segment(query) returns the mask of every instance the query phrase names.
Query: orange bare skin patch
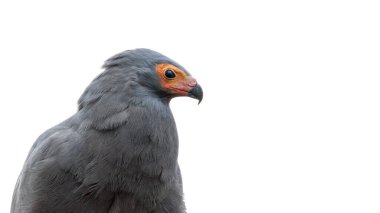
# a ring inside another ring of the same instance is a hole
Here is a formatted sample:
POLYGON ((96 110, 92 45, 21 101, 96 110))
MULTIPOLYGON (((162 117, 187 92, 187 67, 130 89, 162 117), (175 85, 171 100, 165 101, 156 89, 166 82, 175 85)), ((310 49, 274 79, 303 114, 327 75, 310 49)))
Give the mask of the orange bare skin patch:
POLYGON ((168 92, 173 94, 182 95, 188 95, 188 93, 197 83, 195 79, 193 77, 186 75, 186 73, 177 67, 171 64, 167 64, 163 63, 165 64, 157 64, 156 67, 156 72, 160 79, 160 83, 162 88, 163 88, 168 92), (173 78, 169 78, 164 75, 167 70, 171 70, 175 73, 175 77, 173 78))

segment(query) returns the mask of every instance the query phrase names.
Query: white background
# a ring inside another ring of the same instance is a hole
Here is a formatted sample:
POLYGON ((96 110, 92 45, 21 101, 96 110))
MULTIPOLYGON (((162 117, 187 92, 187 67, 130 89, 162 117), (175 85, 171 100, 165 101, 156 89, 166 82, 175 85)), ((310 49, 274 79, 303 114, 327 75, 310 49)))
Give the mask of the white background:
POLYGON ((183 174, 186 203, 190 213, 229 212, 289 212, 294 213, 325 212, 380 212, 380 15, 380 8, 376 1, 338 1, 334 0, 304 1, 124 1, 35 1, 1 1, 0 6, 0 85, 1 95, 0 212, 8 212, 15 183, 29 149, 34 141, 42 132, 75 113, 77 100, 90 81, 102 71, 100 67, 105 59, 123 50, 144 47, 156 50, 176 60, 190 71, 204 89, 204 101, 198 106, 196 100, 179 97, 171 103, 180 136, 180 162, 183 174))

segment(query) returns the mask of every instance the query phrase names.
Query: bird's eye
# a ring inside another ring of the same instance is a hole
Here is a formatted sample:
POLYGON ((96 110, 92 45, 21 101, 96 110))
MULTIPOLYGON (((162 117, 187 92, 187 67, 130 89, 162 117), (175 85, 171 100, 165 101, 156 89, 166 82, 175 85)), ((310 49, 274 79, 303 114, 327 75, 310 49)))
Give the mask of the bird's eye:
POLYGON ((165 71, 165 77, 170 78, 168 79, 172 79, 176 77, 175 73, 173 72, 175 71, 173 71, 169 69, 165 71))

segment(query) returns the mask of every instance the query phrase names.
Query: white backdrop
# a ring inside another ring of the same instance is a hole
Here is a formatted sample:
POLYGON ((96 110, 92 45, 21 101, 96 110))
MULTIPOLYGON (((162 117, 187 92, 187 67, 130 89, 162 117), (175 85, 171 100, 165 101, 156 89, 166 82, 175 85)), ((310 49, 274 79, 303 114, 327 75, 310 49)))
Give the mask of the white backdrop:
POLYGON ((123 1, 1 1, 0 6, 1 117, 0 182, 0 212, 8 212, 15 183, 29 149, 36 138, 45 130, 67 118, 76 111, 76 101, 92 79, 101 72, 100 67, 105 59, 123 50, 144 47, 156 50, 176 60, 190 71, 204 89, 204 100, 198 107, 196 100, 180 97, 171 103, 180 136, 180 162, 183 174, 186 203, 190 213, 229 212, 289 212, 293 213, 380 212, 380 96, 380 8, 376 1, 339 1, 335 0, 303 1, 123 1))

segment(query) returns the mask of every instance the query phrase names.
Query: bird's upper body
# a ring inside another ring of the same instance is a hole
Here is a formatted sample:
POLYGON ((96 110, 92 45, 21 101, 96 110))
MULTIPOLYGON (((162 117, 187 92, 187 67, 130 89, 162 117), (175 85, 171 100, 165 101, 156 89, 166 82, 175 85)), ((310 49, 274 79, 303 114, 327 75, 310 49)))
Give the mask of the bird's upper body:
POLYGON ((104 66, 105 70, 89 85, 79 100, 79 111, 66 120, 42 134, 34 144, 30 151, 18 180, 14 193, 11 212, 137 212, 163 212, 178 213, 186 211, 183 199, 181 175, 177 160, 178 154, 178 137, 175 122, 169 106, 170 99, 177 96, 189 96, 201 100, 203 95, 201 88, 183 67, 167 57, 148 49, 136 49, 120 53, 107 60, 104 66))

